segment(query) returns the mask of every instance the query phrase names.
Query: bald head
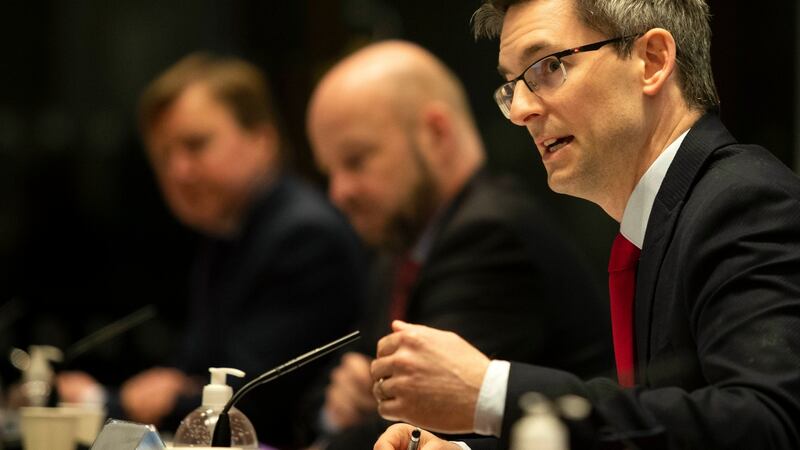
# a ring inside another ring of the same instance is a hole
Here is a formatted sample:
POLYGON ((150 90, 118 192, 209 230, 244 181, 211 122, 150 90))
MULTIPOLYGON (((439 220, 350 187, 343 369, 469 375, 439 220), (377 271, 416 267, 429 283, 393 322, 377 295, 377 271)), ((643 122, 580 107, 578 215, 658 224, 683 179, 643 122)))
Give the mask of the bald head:
POLYGON ((452 113, 459 115, 464 119, 471 121, 471 112, 461 83, 445 65, 428 51, 416 45, 401 41, 388 41, 369 46, 349 56, 334 67, 321 81, 313 96, 309 113, 313 116, 313 108, 326 100, 346 97, 350 101, 366 101, 375 106, 390 107, 395 115, 401 114, 412 118, 420 107, 433 101, 441 102, 451 108, 452 113))
POLYGON ((348 215, 362 236, 377 244, 385 244, 382 236, 403 234, 388 224, 403 215, 408 237, 403 241, 415 240, 414 233, 426 224, 435 210, 456 195, 484 160, 482 145, 461 83, 443 63, 425 49, 407 42, 389 41, 368 46, 341 61, 323 77, 312 96, 308 111, 308 132, 318 165, 330 176, 330 198, 348 215))

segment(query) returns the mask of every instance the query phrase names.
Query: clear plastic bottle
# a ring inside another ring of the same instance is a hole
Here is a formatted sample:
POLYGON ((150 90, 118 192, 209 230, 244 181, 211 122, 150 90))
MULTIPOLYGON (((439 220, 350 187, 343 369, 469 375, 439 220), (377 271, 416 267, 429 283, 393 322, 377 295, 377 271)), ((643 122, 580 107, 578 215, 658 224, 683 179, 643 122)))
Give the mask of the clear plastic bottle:
POLYGON ((62 353, 58 348, 44 345, 31 345, 29 349, 30 362, 23 372, 23 390, 29 405, 41 407, 46 406, 55 406, 55 404, 48 405, 53 390, 54 372, 51 366, 51 361, 61 361, 63 357, 62 353))
MULTIPOLYGON (((241 377, 245 375, 242 371, 230 368, 208 368, 211 375, 211 382, 204 387, 202 405, 185 417, 181 422, 174 437, 174 446, 195 447, 210 447, 214 428, 217 422, 219 415, 227 402, 233 396, 233 390, 226 382, 226 374, 241 377)), ((244 449, 258 449, 258 443, 255 430, 249 419, 237 408, 232 407, 228 413, 230 421, 231 435, 231 446, 244 449)))
POLYGON ((569 446, 569 437, 566 427, 559 418, 552 403, 539 393, 530 392, 523 395, 520 399, 520 405, 526 413, 524 417, 517 421, 512 428, 511 450, 567 450, 569 446))

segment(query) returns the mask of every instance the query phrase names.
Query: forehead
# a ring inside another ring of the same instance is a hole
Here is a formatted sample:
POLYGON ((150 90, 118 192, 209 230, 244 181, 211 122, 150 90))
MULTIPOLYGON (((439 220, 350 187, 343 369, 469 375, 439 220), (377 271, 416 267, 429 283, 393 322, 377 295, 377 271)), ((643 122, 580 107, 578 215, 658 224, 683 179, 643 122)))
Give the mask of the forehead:
MULTIPOLYGON (((403 121, 398 113, 391 108, 379 95, 366 97, 351 97, 335 95, 327 97, 315 106, 310 118, 310 133, 315 145, 315 152, 318 162, 327 163, 329 159, 344 157, 354 150, 368 148, 372 149, 383 148, 389 143, 395 143, 402 140, 403 121)), ((345 94, 341 89, 337 94, 345 94)))
POLYGON ((190 85, 183 89, 174 100, 170 102, 156 118, 153 123, 153 129, 195 128, 225 121, 234 121, 233 113, 227 105, 217 99, 210 87, 199 82, 190 85))
POLYGON ((202 116, 206 115, 208 110, 213 110, 218 113, 227 112, 228 108, 216 98, 210 86, 203 82, 196 82, 187 86, 165 110, 175 115, 182 114, 182 115, 195 114, 202 116))
POLYGON ((206 133, 223 128, 228 129, 233 129, 237 128, 238 123, 228 107, 217 99, 209 87, 201 83, 195 83, 184 88, 173 101, 168 104, 154 119, 144 133, 145 141, 150 152, 166 151, 165 146, 172 142, 183 139, 189 136, 206 133))
POLYGON ((499 69, 502 75, 515 76, 530 63, 543 56, 575 46, 585 44, 584 40, 596 37, 599 33, 591 31, 577 17, 573 1, 565 0, 528 0, 516 4, 510 7, 505 15, 500 38, 499 69))
POLYGON ((326 85, 324 91, 320 92, 310 110, 309 124, 312 131, 318 134, 324 133, 328 139, 346 135, 354 132, 358 132, 379 138, 381 134, 379 130, 384 131, 395 126, 400 122, 398 109, 392 100, 392 96, 381 88, 386 88, 386 83, 380 84, 374 83, 370 85, 363 80, 354 78, 353 82, 336 82, 326 85))

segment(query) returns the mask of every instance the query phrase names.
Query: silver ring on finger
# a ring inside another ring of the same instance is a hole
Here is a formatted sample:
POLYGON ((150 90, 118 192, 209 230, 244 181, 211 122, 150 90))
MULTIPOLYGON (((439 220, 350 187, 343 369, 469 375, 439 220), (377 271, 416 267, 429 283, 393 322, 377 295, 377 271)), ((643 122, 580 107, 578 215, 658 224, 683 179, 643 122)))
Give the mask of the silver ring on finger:
POLYGON ((376 389, 378 396, 378 402, 389 399, 389 397, 385 392, 383 388, 383 384, 385 380, 384 378, 380 378, 377 383, 377 387, 376 389))

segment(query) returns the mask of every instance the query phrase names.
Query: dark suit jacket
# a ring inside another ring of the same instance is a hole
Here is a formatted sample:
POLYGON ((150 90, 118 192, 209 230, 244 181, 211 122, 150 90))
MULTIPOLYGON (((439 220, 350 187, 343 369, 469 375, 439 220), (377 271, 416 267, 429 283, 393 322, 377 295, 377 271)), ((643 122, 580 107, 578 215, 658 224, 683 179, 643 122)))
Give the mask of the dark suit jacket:
POLYGON ((636 442, 642 448, 743 449, 800 449, 800 214, 800 180, 763 148, 738 144, 715 115, 706 115, 692 128, 677 153, 659 191, 650 216, 638 268, 635 307, 635 337, 637 360, 637 387, 624 390, 609 380, 582 381, 573 375, 553 369, 514 363, 511 368, 501 447, 506 448, 509 428, 520 416, 515 401, 524 391, 538 391, 554 398, 571 392, 588 398, 594 406, 594 415, 575 436, 575 448, 590 447, 600 442, 636 442))
MULTIPOLYGON (((208 240, 201 252, 193 279, 193 293, 188 312, 189 317, 187 335, 177 362, 179 368, 208 380, 208 367, 234 367, 246 371, 248 380, 273 367, 354 330, 363 296, 363 265, 357 239, 344 219, 319 193, 295 179, 285 176, 255 202, 241 235, 233 240, 208 240)), ((250 418, 257 430, 260 441, 274 446, 289 447, 294 440, 293 409, 322 365, 308 365, 281 379, 256 389, 237 406, 250 418)), ((180 402, 193 408, 200 405, 199 397, 180 402)), ((229 376, 229 384, 239 387, 244 381, 229 376)), ((179 420, 187 412, 178 408, 173 415, 179 420)))
MULTIPOLYGON (((497 178, 480 171, 464 188, 441 218, 427 259, 422 266, 408 301, 407 321, 456 332, 491 357, 524 361, 557 367, 588 376, 607 372, 613 367, 607 304, 574 249, 564 240, 551 220, 510 178, 497 178)), ((382 292, 369 297, 367 322, 362 327, 366 354, 374 356, 377 339, 390 332, 388 316, 388 292, 392 276, 384 271, 384 282, 378 282, 382 292)), ((330 448, 370 448, 387 424, 376 420, 371 424, 346 431, 332 442, 330 448)))

